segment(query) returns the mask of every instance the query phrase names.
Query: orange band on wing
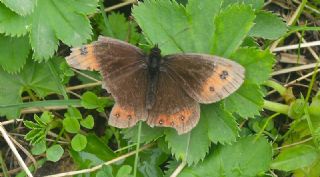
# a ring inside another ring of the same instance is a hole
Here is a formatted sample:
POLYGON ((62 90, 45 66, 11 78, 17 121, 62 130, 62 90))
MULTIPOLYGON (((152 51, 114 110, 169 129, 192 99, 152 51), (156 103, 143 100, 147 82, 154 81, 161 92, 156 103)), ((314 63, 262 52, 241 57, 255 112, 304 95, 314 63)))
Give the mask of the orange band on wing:
POLYGON ((99 68, 99 63, 97 62, 96 57, 94 53, 94 45, 92 44, 88 44, 90 45, 85 45, 81 47, 71 49, 72 53, 67 57, 65 58, 68 60, 66 60, 69 65, 74 68, 84 70, 94 70, 98 71, 100 67, 99 68))

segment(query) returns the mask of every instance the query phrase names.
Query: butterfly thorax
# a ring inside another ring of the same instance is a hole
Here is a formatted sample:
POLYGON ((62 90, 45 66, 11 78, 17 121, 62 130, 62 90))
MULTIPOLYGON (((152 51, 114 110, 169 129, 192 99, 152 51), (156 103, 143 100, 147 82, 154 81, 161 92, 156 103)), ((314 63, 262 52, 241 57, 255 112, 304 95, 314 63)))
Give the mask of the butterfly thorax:
POLYGON ((157 85, 159 77, 160 67, 161 62, 162 58, 161 55, 161 51, 156 44, 151 50, 147 60, 148 68, 148 86, 146 98, 146 107, 149 111, 152 108, 155 102, 156 97, 157 85))

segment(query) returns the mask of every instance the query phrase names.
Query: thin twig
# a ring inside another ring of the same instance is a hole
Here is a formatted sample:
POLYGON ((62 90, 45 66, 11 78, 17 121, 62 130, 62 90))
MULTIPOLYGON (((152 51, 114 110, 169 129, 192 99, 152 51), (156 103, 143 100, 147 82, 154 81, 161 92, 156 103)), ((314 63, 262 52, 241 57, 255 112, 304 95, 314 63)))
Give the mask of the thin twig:
POLYGON ((273 76, 287 73, 292 72, 300 71, 302 70, 311 69, 316 67, 317 63, 311 63, 313 64, 309 64, 295 67, 288 68, 273 72, 271 75, 273 76))
MULTIPOLYGON (((320 60, 319 56, 317 54, 311 47, 307 47, 307 48, 314 58, 318 61, 320 60)), ((307 42, 302 36, 302 35, 298 32, 296 33, 299 38, 301 38, 304 43, 308 43, 307 42)))
POLYGON ((186 161, 182 161, 182 163, 180 163, 180 164, 171 175, 170 177, 175 177, 179 175, 179 174, 183 169, 186 165, 186 161))
POLYGON ((73 90, 77 90, 85 88, 98 86, 102 84, 102 82, 100 81, 92 83, 91 83, 79 85, 68 87, 67 90, 71 90, 72 91, 73 90))
POLYGON ((320 46, 320 41, 314 41, 310 42, 304 43, 299 44, 301 45, 297 44, 285 46, 280 47, 272 49, 271 51, 274 52, 282 51, 287 50, 289 50, 301 48, 306 48, 311 47, 320 46))
POLYGON ((37 168, 37 164, 36 160, 29 151, 25 148, 17 141, 9 134, 8 135, 9 137, 14 144, 22 150, 20 151, 23 151, 25 155, 27 155, 32 162, 35 168, 37 168))
POLYGON ((314 138, 311 137, 309 138, 308 138, 304 140, 294 143, 282 146, 274 149, 275 150, 280 150, 281 149, 290 147, 305 143, 306 142, 310 141, 314 138))
MULTIPOLYGON (((123 155, 111 160, 104 163, 88 169, 79 170, 77 171, 73 171, 62 173, 52 175, 44 176, 47 177, 57 177, 70 176, 79 174, 88 173, 95 171, 101 168, 102 168, 103 165, 109 165, 121 160, 122 160, 128 157, 136 154, 136 151, 130 151, 132 152, 123 155)), ((149 148, 153 146, 155 144, 148 144, 139 149, 139 152, 149 148)))
POLYGON ((0 122, 0 131, 2 135, 6 141, 13 153, 17 159, 20 165, 24 170, 26 173, 28 177, 33 177, 33 176, 28 168, 24 162, 24 161, 20 155, 16 148, 10 139, 5 129, 0 122))
POLYGON ((98 82, 100 81, 86 74, 75 69, 72 69, 72 70, 80 75, 89 79, 96 82, 98 82))
POLYGON ((11 119, 13 120, 3 121, 5 122, 0 122, 0 124, 5 125, 11 124, 17 122, 23 121, 23 119, 11 119))
POLYGON ((110 7, 104 9, 105 12, 110 12, 111 11, 122 7, 125 6, 139 2, 136 0, 129 0, 124 2, 123 2, 110 7))

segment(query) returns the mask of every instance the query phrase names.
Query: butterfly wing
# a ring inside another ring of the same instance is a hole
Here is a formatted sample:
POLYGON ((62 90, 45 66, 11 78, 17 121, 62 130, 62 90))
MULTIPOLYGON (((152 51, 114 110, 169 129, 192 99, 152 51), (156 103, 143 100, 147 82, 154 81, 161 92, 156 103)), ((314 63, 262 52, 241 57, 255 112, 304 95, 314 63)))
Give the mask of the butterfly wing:
POLYGON ((185 133, 189 131, 196 125, 199 120, 200 114, 200 108, 198 103, 188 95, 186 93, 176 81, 171 77, 169 73, 165 70, 160 72, 157 86, 155 103, 151 110, 149 110, 147 122, 150 126, 154 126, 171 127, 175 128, 179 134, 185 133))
POLYGON ((244 77, 245 69, 239 64, 230 60, 220 57, 202 54, 177 54, 173 55, 168 55, 164 57, 164 65, 168 70, 168 71, 173 77, 175 81, 179 83, 187 94, 198 102, 201 103, 207 103, 205 104, 216 102, 228 96, 239 88, 244 81, 244 77))
POLYGON ((147 116, 145 108, 145 104, 147 83, 147 67, 145 57, 146 57, 140 49, 128 43, 108 37, 99 37, 98 41, 94 42, 94 43, 77 48, 72 49, 72 53, 67 59, 68 64, 73 67, 79 69, 99 70, 103 78, 103 87, 107 89, 108 92, 112 94, 116 102, 109 116, 109 125, 110 125, 120 128, 126 128, 135 125, 138 120, 145 120, 147 116))

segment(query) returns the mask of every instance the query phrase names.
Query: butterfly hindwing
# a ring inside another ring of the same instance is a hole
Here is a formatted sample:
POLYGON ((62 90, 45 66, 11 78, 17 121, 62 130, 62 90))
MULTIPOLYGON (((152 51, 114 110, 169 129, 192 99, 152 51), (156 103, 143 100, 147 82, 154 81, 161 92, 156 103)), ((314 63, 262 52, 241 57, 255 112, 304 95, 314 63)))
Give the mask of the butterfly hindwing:
POLYGON ((154 126, 171 127, 176 129, 179 134, 185 133, 191 130, 196 125, 199 120, 200 114, 200 109, 199 105, 195 100, 188 96, 182 88, 178 84, 169 74, 167 71, 161 71, 159 75, 158 85, 156 93, 156 100, 154 105, 151 110, 148 111, 148 115, 147 122, 150 126, 154 126))
POLYGON ((164 57, 164 66, 166 66, 173 77, 175 81, 179 83, 187 94, 200 103, 204 103, 206 104, 216 102, 228 96, 240 87, 244 80, 244 68, 239 64, 230 60, 215 56, 208 55, 202 54, 177 54, 173 55, 169 55, 164 57))

